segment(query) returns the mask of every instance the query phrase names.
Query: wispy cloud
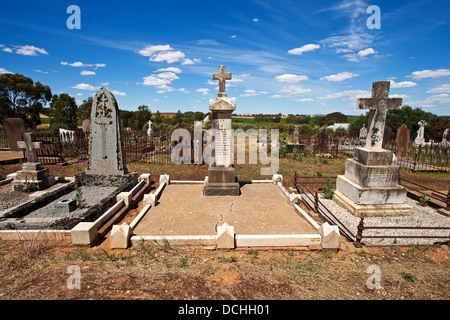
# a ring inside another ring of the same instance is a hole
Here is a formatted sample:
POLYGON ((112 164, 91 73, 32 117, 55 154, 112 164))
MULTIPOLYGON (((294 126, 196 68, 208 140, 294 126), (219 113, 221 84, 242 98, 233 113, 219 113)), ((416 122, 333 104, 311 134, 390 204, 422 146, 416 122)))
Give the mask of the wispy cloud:
POLYGON ((0 74, 11 73, 13 73, 9 71, 4 68, 0 67, 0 74))
POLYGON ((297 83, 304 80, 308 80, 309 78, 308 76, 304 75, 286 74, 281 74, 283 75, 279 75, 274 78, 277 82, 296 83, 297 83))
POLYGON ((289 50, 288 53, 294 55, 301 55, 305 52, 306 52, 314 51, 320 48, 320 45, 316 44, 307 44, 300 47, 289 50))
POLYGON ((415 79, 433 78, 437 78, 446 76, 450 76, 450 70, 448 69, 439 69, 435 70, 428 70, 416 71, 412 72, 411 77, 415 79))
POLYGON ((357 74, 349 72, 343 72, 337 74, 326 76, 320 79, 321 80, 325 80, 333 82, 337 82, 344 81, 344 80, 360 76, 357 74))
POLYGON ((428 89, 427 93, 450 93, 450 84, 444 84, 440 86, 429 90, 428 89))
POLYGON ((96 87, 89 84, 83 83, 81 83, 71 87, 75 89, 84 90, 95 91, 101 89, 98 87, 96 87))

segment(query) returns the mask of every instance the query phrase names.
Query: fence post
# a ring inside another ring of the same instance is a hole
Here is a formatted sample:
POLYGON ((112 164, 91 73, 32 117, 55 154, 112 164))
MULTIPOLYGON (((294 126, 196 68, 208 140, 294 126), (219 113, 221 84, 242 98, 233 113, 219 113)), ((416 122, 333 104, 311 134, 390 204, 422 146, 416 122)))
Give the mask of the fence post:
POLYGON ((361 217, 361 219, 357 227, 357 232, 355 244, 356 247, 361 248, 362 246, 362 242, 361 244, 362 238, 363 238, 362 233, 364 229, 364 217, 361 217))
POLYGON ((446 208, 444 208, 448 211, 450 211, 450 189, 449 189, 447 194, 446 203, 446 208))
POLYGON ((314 213, 318 213, 318 204, 319 206, 318 200, 319 202, 318 198, 318 194, 317 189, 314 194, 314 213))

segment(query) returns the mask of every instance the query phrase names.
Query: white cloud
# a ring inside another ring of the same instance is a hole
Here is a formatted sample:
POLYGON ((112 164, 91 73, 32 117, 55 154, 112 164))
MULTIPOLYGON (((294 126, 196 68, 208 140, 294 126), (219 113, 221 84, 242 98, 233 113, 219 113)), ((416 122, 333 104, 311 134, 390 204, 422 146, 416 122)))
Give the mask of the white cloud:
POLYGON ((40 73, 44 74, 48 74, 48 72, 39 70, 39 69, 35 70, 32 71, 40 73))
POLYGON ((300 102, 310 102, 314 101, 314 99, 308 98, 303 98, 299 99, 293 99, 293 101, 300 102))
POLYGON ((40 54, 43 54, 48 55, 48 52, 44 49, 29 45, 24 45, 22 46, 14 46, 15 50, 16 55, 17 54, 29 56, 36 56, 40 54))
POLYGON ((182 73, 182 70, 180 68, 176 67, 169 67, 167 68, 161 68, 155 71, 156 72, 165 72, 165 71, 177 73, 182 73))
POLYGON ((311 89, 306 89, 304 88, 300 85, 290 85, 286 86, 277 92, 280 93, 285 93, 289 95, 300 95, 302 94, 311 92, 311 89))
POLYGON ((308 76, 304 75, 287 74, 283 74, 275 77, 274 79, 279 82, 296 83, 303 80, 308 80, 309 78, 308 76))
POLYGON ((117 91, 115 90, 110 91, 115 95, 124 96, 126 96, 126 93, 117 91))
POLYGON ((320 79, 320 80, 324 80, 335 82, 339 82, 348 79, 352 78, 357 77, 360 75, 349 72, 343 72, 337 74, 326 76, 320 79))
POLYGON ((95 69, 99 68, 100 67, 106 67, 106 64, 102 63, 90 64, 86 64, 82 62, 78 61, 76 62, 70 63, 63 61, 59 63, 62 65, 74 67, 95 67, 95 69))
POLYGON ((265 91, 261 91, 257 92, 256 90, 252 89, 247 89, 243 91, 246 93, 239 96, 244 97, 257 96, 262 94, 266 94, 269 92, 265 91))
POLYGON ((313 51, 319 49, 320 47, 320 45, 316 44, 308 44, 301 47, 292 49, 288 51, 289 54, 298 55, 300 55, 304 53, 305 52, 313 51))
POLYGON ((233 38, 233 39, 237 37, 236 35, 232 35, 231 38, 233 38))
POLYGON ((94 91, 99 89, 99 87, 95 87, 89 84, 83 83, 79 83, 81 84, 77 84, 77 85, 72 87, 72 88, 82 90, 87 90, 94 91))
POLYGON ((362 50, 357 53, 358 56, 360 57, 364 57, 371 54, 375 54, 375 50, 372 48, 369 48, 362 50))
POLYGON ((13 53, 13 50, 10 48, 3 48, 2 51, 10 53, 13 53))
POLYGON ((269 97, 272 98, 280 98, 284 96, 277 94, 276 94, 269 97))
POLYGON ((161 101, 160 100, 156 98, 152 100, 154 101, 155 102, 161 101))
POLYGON ((5 69, 0 67, 0 74, 13 73, 5 69))
POLYGON ((78 93, 75 95, 79 96, 83 96, 83 94, 82 93, 78 93))
POLYGON ((448 69, 439 69, 435 70, 429 70, 415 71, 410 75, 415 79, 432 78, 436 78, 450 75, 450 70, 448 69))
POLYGON ((200 88, 195 91, 198 92, 202 93, 203 96, 209 95, 209 89, 207 88, 200 88))
POLYGON ((169 46, 171 45, 149 45, 151 46, 146 46, 145 48, 138 51, 139 54, 143 56, 147 56, 149 57, 153 55, 157 52, 164 51, 170 51, 174 49, 169 46))
POLYGON ((183 52, 179 51, 168 51, 164 52, 160 52, 151 56, 148 60, 158 62, 163 62, 172 63, 177 62, 181 59, 185 58, 185 54, 183 52))
POLYGON ((333 99, 345 97, 350 97, 351 100, 358 98, 367 98, 371 97, 371 93, 369 91, 361 90, 346 90, 344 91, 339 92, 332 94, 330 94, 324 97, 318 97, 318 99, 333 99))
POLYGON ((101 83, 101 85, 106 86, 110 85, 109 84, 109 82, 104 82, 106 83, 101 83))
POLYGON ((428 89, 427 93, 450 93, 450 84, 444 84, 440 86, 429 90, 428 89))
POLYGON ((405 81, 396 83, 395 81, 391 80, 391 84, 390 87, 393 88, 405 88, 417 86, 417 83, 410 81, 405 81))
POLYGON ((156 76, 152 75, 143 78, 144 82, 141 84, 148 86, 163 86, 168 84, 172 82, 171 81, 166 79, 159 78, 156 76))
POLYGON ((80 75, 95 75, 96 73, 92 71, 84 70, 82 71, 81 71, 80 75))
POLYGON ((191 59, 185 58, 183 62, 180 64, 185 65, 193 65, 197 63, 200 63, 201 61, 201 59, 191 59))
POLYGON ((260 20, 258 18, 254 18, 253 21, 254 22, 258 22, 260 20))
POLYGON ((157 77, 163 79, 169 80, 171 83, 174 80, 179 79, 179 78, 175 73, 171 72, 163 72, 159 74, 158 73, 157 77))

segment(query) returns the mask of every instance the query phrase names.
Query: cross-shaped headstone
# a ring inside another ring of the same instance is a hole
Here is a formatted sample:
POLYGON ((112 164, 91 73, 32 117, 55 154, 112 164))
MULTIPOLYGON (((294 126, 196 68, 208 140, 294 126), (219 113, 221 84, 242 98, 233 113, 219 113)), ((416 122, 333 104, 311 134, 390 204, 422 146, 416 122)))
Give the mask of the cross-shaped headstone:
POLYGON ((230 73, 226 73, 225 71, 225 67, 224 65, 220 65, 219 68, 219 72, 217 73, 213 73, 213 80, 219 80, 219 90, 218 97, 225 97, 228 95, 225 93, 226 87, 225 80, 231 80, 232 78, 232 74, 230 73))
POLYGON ((26 154, 27 162, 38 162, 37 154, 35 150, 38 149, 42 148, 42 142, 36 142, 35 139, 35 135, 32 133, 25 133, 24 136, 24 140, 26 141, 18 141, 17 144, 18 148, 23 149, 25 149, 26 154))
POLYGON ((368 133, 366 140, 366 148, 371 149, 382 149, 383 138, 387 111, 391 109, 399 109, 402 104, 402 98, 389 98, 390 81, 381 81, 377 82, 373 82, 371 98, 358 98, 356 109, 370 109, 368 133))

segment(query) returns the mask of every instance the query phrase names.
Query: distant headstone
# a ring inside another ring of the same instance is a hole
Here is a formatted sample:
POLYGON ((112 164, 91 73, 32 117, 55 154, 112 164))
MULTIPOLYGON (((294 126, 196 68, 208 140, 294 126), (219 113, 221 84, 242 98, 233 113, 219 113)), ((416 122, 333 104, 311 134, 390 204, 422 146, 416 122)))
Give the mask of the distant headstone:
POLYGON ((365 128, 365 124, 362 125, 364 126, 360 129, 359 138, 361 140, 365 140, 367 137, 368 131, 366 127, 365 128))
POLYGON ((114 96, 106 87, 102 87, 96 94, 94 98, 91 114, 91 119, 90 152, 90 156, 86 173, 89 174, 114 175, 123 175, 127 173, 126 162, 122 134, 121 125, 119 117, 119 110, 117 102, 114 96))
POLYGON ((20 118, 6 118, 3 123, 6 133, 10 150, 15 151, 20 151, 20 149, 17 144, 20 140, 24 139, 24 135, 26 132, 24 121, 20 118))
POLYGON ((147 135, 150 136, 151 136, 152 132, 152 126, 151 128, 152 124, 152 122, 150 119, 148 122, 148 126, 147 135))
POLYGON ((417 133, 417 135, 414 141, 415 144, 417 145, 421 145, 425 143, 424 132, 425 134, 425 127, 427 124, 428 123, 424 120, 422 120, 418 122, 418 124, 420 127, 417 133))
POLYGON ((316 154, 321 153, 327 153, 328 151, 328 133, 326 129, 322 128, 321 128, 316 132, 315 145, 314 149, 316 154))
POLYGON ((450 129, 448 128, 446 128, 443 133, 442 143, 447 144, 449 142, 450 134, 450 129))
POLYGON ((298 144, 299 142, 299 131, 297 127, 295 127, 293 134, 293 136, 294 144, 298 144))
POLYGON ((91 131, 91 121, 90 119, 87 119, 83 120, 82 128, 85 133, 90 133, 91 131))
POLYGON ((397 146, 396 157, 399 158, 404 157, 408 157, 409 155, 410 134, 410 129, 405 125, 403 125, 397 129, 397 146))
POLYGON ((13 189, 21 191, 25 187, 31 189, 41 190, 49 187, 55 183, 55 177, 49 174, 49 169, 43 167, 43 164, 38 161, 36 150, 42 148, 42 142, 35 141, 35 135, 32 133, 24 133, 24 141, 19 141, 17 144, 20 149, 25 149, 25 151, 27 162, 22 165, 22 170, 17 171, 12 185, 13 189))

